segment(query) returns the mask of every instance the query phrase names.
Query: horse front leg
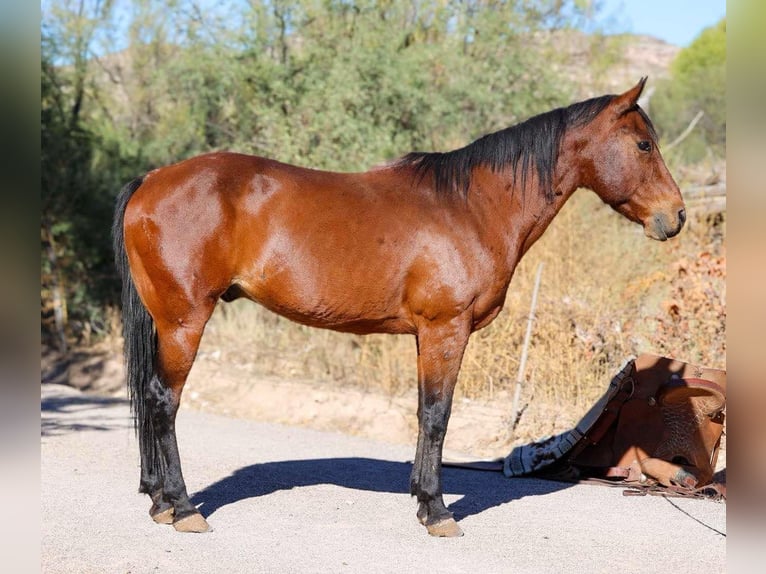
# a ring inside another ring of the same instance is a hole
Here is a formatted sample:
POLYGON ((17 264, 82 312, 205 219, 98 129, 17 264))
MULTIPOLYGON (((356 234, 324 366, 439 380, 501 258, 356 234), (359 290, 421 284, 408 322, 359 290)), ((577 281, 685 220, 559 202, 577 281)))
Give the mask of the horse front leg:
POLYGON ((463 355, 470 332, 467 322, 456 319, 439 325, 429 324, 419 330, 417 338, 418 352, 418 373, 419 395, 418 416, 419 428, 417 448, 410 481, 411 493, 418 501, 417 517, 432 536, 449 537, 462 536, 462 531, 443 502, 441 473, 442 451, 451 409, 453 395, 463 355))

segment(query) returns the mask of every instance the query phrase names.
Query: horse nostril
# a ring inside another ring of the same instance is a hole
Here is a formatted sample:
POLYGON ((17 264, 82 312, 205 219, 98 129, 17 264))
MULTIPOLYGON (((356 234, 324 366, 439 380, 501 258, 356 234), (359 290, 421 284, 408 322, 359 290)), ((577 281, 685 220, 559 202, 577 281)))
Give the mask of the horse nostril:
POLYGON ((681 225, 685 224, 686 218, 686 212, 684 208, 683 208, 679 210, 678 215, 678 219, 681 225))

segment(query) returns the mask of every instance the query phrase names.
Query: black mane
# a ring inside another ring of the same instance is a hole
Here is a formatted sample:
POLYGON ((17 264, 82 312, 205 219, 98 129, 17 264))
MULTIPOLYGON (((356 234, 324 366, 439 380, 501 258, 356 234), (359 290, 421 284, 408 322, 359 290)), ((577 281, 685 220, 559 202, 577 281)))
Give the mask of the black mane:
MULTIPOLYGON (((528 173, 534 163, 540 183, 541 191, 549 202, 553 200, 552 178, 558 155, 561 139, 566 129, 591 122, 612 100, 615 95, 606 95, 543 113, 511 127, 484 136, 462 148, 448 152, 413 152, 397 160, 396 166, 413 166, 419 179, 432 174, 436 194, 461 193, 466 196, 469 188, 471 172, 476 167, 484 165, 496 172, 509 165, 513 167, 514 180, 520 174, 522 190, 526 187, 528 173)), ((637 108, 652 132, 651 123, 643 110, 637 108)))

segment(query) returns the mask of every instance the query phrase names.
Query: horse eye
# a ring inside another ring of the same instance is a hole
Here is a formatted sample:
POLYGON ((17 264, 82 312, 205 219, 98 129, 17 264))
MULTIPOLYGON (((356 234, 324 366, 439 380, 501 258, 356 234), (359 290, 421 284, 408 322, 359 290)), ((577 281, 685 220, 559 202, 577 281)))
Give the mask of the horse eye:
POLYGON ((637 147, 642 151, 647 152, 651 151, 651 142, 647 140, 643 140, 638 142, 637 147))

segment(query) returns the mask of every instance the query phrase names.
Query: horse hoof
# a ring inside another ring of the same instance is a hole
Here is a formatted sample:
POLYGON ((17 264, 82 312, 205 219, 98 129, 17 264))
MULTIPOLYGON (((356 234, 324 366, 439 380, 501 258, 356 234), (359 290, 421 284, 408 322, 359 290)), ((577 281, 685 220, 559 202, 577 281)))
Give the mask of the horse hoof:
POLYGON ((431 536, 440 537, 459 537, 463 536, 463 532, 456 522, 453 518, 447 518, 433 524, 426 525, 428 532, 431 536))
POLYGON ((155 523, 160 524, 172 524, 174 515, 174 507, 170 507, 162 511, 151 516, 155 523))
POLYGON ((207 532, 211 530, 209 525, 200 513, 195 513, 173 522, 173 526, 177 532, 191 532, 200 533, 207 532))

